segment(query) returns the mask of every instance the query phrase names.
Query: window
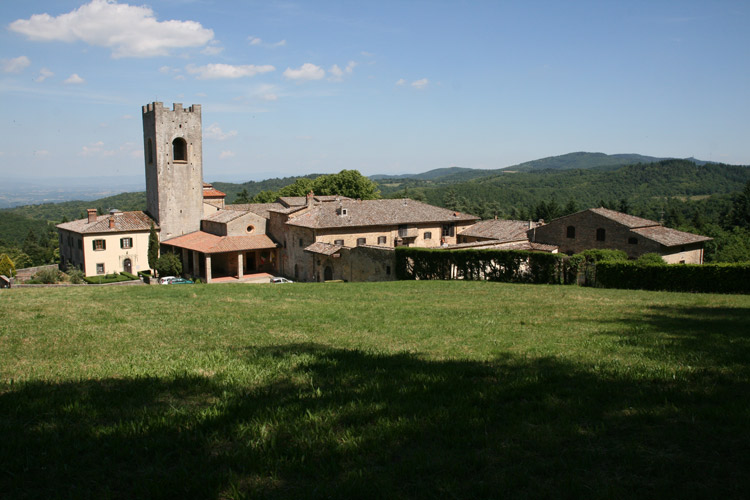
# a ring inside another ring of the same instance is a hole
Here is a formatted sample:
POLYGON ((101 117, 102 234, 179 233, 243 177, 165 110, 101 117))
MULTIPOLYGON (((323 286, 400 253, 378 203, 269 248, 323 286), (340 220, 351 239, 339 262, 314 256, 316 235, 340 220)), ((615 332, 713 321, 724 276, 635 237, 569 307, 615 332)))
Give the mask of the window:
POLYGON ((387 237, 385 236, 379 236, 378 239, 378 244, 382 244, 383 245, 387 244, 387 237))
POLYGON ((390 275, 391 273, 391 266, 386 266, 386 275, 390 275))
POLYGON ((96 273, 99 274, 104 274, 105 272, 105 270, 104 263, 97 263, 96 266, 96 273))
POLYGON ((453 224, 445 224, 447 225, 443 225, 442 232, 442 236, 454 236, 455 232, 454 233, 455 230, 453 224))
POLYGON ((567 226, 566 236, 571 239, 575 239, 575 226, 567 226))
POLYGON ((347 216, 348 214, 348 209, 346 208, 341 208, 341 215, 343 216, 347 216))
POLYGON ((97 240, 93 240, 93 250, 97 251, 101 251, 106 249, 106 241, 103 239, 95 239, 97 240))
POLYGON ((399 225, 398 228, 398 236, 403 238, 406 237, 407 237, 408 231, 407 233, 408 227, 407 225, 399 225))
POLYGON ((432 237, 432 235, 430 231, 425 231, 424 234, 423 238, 426 240, 430 240, 432 237))
POLYGON ((299 247, 303 247, 304 246, 303 243, 303 239, 301 238, 299 238, 299 247))
POLYGON ((148 164, 152 164, 153 162, 153 144, 151 138, 149 138, 147 142, 147 160, 148 164))
POLYGON ((596 240, 599 241, 605 241, 606 239, 606 232, 604 228, 598 228, 596 231, 596 240))
POLYGON ((638 243, 638 239, 635 237, 631 237, 628 239, 628 243, 630 244, 637 245, 638 243))
POLYGON ((123 249, 127 249, 132 248, 133 244, 132 242, 132 238, 127 237, 129 238, 121 238, 120 241, 120 247, 123 249))
POLYGON ((338 239, 334 241, 334 243, 335 245, 344 246, 344 240, 342 239, 338 239))
POLYGON ((366 244, 366 238, 358 238, 357 241, 357 246, 367 245, 366 244))
POLYGON ((187 144, 185 139, 179 137, 173 140, 173 162, 187 162, 187 144))
POLYGON ((256 228, 252 225, 248 225, 246 229, 246 232, 249 233, 253 233, 255 229, 256 228))
POLYGON ((80 238, 77 242, 77 246, 79 250, 82 250, 82 241, 80 238))

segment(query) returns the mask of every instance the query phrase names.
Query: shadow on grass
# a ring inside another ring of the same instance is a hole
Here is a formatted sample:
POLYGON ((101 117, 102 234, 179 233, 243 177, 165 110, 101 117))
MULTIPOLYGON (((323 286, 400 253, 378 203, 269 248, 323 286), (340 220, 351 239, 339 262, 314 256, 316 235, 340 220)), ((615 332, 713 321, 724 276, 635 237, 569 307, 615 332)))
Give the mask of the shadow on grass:
POLYGON ((727 379, 722 386, 703 384, 700 378, 680 386, 669 380, 641 382, 625 376, 596 372, 555 359, 531 360, 509 356, 485 363, 461 361, 427 361, 411 355, 380 355, 307 344, 266 349, 242 348, 233 353, 249 367, 266 367, 273 375, 269 381, 254 387, 224 378, 194 377, 115 379, 52 384, 29 382, 0 395, 0 489, 5 497, 136 498, 172 497, 191 498, 266 497, 288 498, 529 497, 740 497, 747 493, 747 455, 750 442, 746 412, 733 404, 747 382, 727 379))
POLYGON ((741 365, 745 371, 750 369, 750 308, 667 306, 654 306, 646 308, 637 318, 622 318, 615 323, 631 325, 629 329, 619 329, 611 333, 621 337, 621 344, 641 347, 648 355, 656 359, 664 359, 666 353, 694 366, 709 366, 716 369, 721 367, 741 365))

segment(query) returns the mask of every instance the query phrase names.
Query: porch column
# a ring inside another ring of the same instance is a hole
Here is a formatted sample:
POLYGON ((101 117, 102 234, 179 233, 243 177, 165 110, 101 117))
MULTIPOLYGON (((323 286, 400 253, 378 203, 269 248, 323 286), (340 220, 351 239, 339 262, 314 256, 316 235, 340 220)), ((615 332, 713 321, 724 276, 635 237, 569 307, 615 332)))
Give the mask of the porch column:
POLYGON ((239 252, 238 255, 238 279, 241 279, 243 276, 243 252, 239 252))
POLYGON ((212 278, 211 265, 211 258, 210 254, 206 254, 205 257, 206 283, 210 283, 212 278))
POLYGON ((181 254, 181 258, 183 270, 183 274, 187 274, 188 268, 188 251, 186 248, 182 248, 181 254))
POLYGON ((200 254, 197 250, 192 252, 193 262, 193 276, 198 277, 200 277, 200 254))

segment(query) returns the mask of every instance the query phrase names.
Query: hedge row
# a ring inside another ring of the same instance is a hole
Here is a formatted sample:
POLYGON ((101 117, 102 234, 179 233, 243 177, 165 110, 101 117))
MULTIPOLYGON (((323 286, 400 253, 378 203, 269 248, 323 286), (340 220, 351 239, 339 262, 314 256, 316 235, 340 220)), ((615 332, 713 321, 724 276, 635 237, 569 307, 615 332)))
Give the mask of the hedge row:
POLYGON ((557 254, 522 251, 487 249, 468 249, 462 250, 430 249, 410 247, 397 247, 395 252, 396 264, 396 278, 405 280, 452 279, 483 280, 522 283, 548 283, 553 284, 574 283, 577 271, 568 269, 565 256, 557 254))
POLYGON ((705 264, 701 265, 681 264, 640 264, 636 262, 598 262, 596 266, 596 287, 614 288, 713 293, 750 293, 750 263, 730 264, 705 264))
MULTIPOLYGON (((84 277, 83 280, 90 284, 103 284, 119 282, 125 281, 129 281, 139 278, 125 276, 124 274, 113 273, 102 276, 84 277)), ((132 274, 129 276, 133 276, 132 274)))

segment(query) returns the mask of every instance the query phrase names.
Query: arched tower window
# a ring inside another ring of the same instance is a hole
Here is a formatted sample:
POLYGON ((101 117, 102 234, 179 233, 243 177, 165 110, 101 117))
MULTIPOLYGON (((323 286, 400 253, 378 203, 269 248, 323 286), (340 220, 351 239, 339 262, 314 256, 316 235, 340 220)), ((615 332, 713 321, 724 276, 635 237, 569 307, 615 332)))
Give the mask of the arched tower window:
POLYGON ((179 137, 173 140, 173 162, 187 162, 187 144, 184 138, 179 137))
POLYGON ((148 164, 152 164, 153 162, 153 144, 151 138, 149 138, 147 142, 147 160, 148 164))

